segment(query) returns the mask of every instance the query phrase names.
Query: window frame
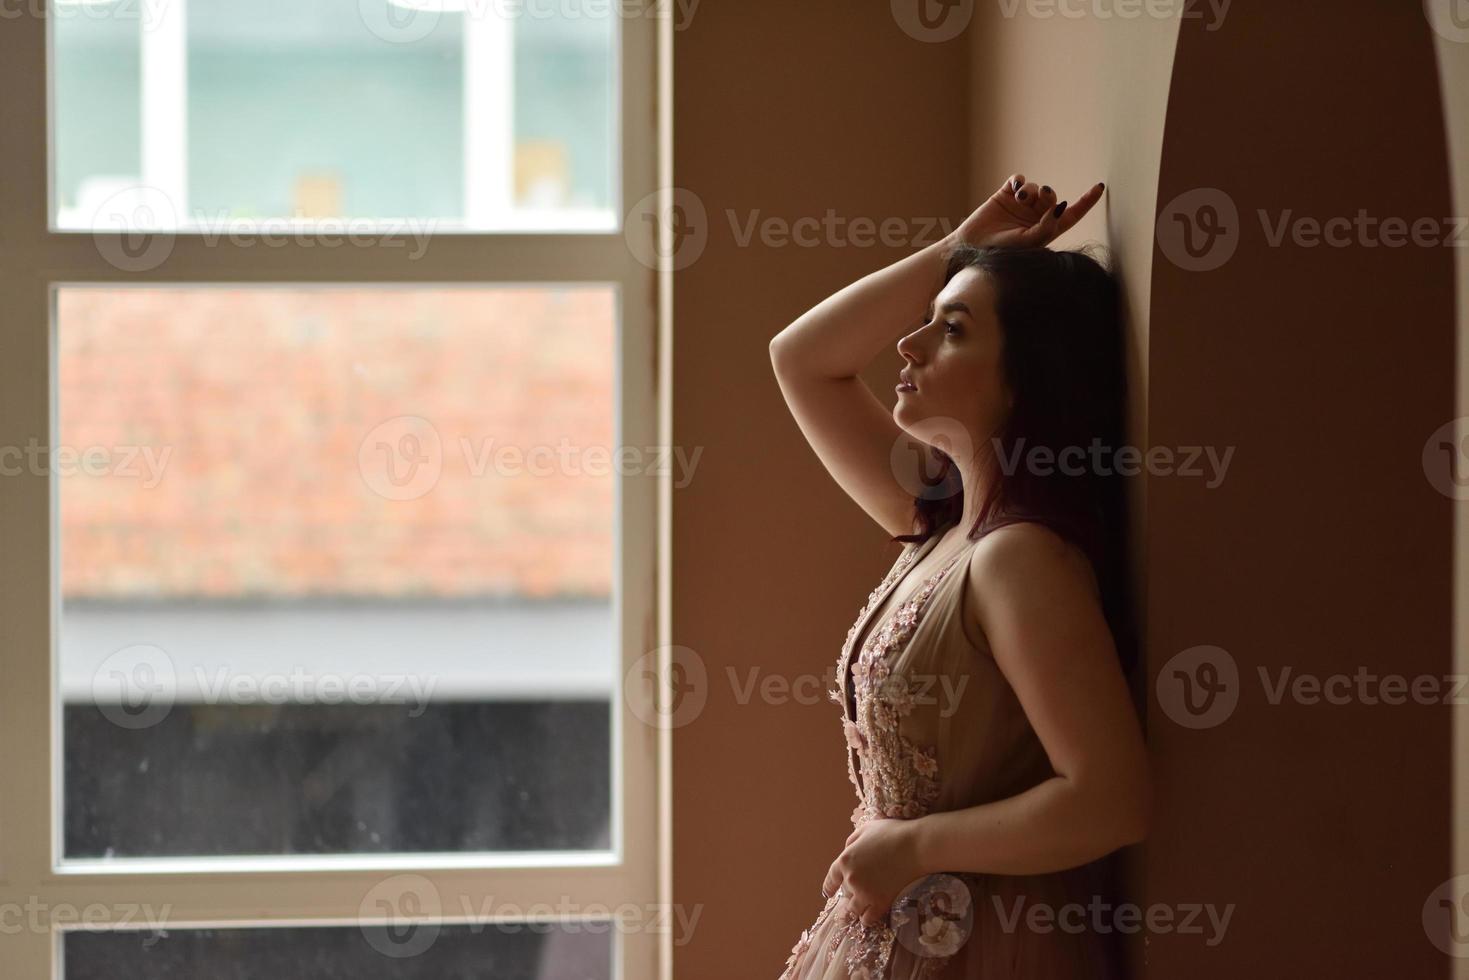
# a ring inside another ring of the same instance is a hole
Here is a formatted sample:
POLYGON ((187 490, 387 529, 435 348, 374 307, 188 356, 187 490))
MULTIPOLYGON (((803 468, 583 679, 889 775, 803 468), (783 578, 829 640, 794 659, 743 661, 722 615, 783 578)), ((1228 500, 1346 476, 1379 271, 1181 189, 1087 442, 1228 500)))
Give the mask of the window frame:
MULTIPOLYGON (((612 699, 612 851, 567 854, 418 854, 208 859, 130 859, 124 862, 61 861, 61 709, 57 663, 59 487, 46 472, 0 477, 0 534, 8 556, 0 568, 0 738, 10 748, 0 773, 0 908, 38 903, 46 909, 169 907, 168 927, 361 926, 363 898, 380 882, 399 875, 422 875, 443 897, 442 912, 423 921, 480 924, 487 920, 458 910, 514 906, 612 910, 630 905, 664 914, 669 907, 667 780, 671 750, 668 727, 638 720, 622 683, 653 652, 661 679, 667 676, 667 475, 619 476, 613 602, 620 666, 612 699)), ((644 218, 670 212, 668 107, 672 22, 664 15, 619 16, 615 56, 618 193, 612 209, 625 219, 617 232, 436 232, 423 256, 380 243, 318 248, 295 234, 266 246, 179 231, 166 259, 153 268, 128 272, 106 261, 107 248, 120 248, 123 232, 52 230, 50 30, 44 0, 30 0, 31 7, 0 12, 0 75, 10 95, 0 103, 0 129, 8 138, 7 178, 0 182, 0 300, 4 309, 0 362, 0 446, 25 446, 29 438, 56 445, 55 293, 62 286, 340 285, 429 286, 505 284, 608 283, 617 289, 617 437, 620 445, 668 445, 669 272, 639 257, 667 255, 668 223, 644 218)), ((667 976, 672 938, 661 928, 625 929, 609 929, 616 978, 667 976)), ((76 924, 7 934, 4 944, 9 977, 60 979, 62 933, 76 924)))

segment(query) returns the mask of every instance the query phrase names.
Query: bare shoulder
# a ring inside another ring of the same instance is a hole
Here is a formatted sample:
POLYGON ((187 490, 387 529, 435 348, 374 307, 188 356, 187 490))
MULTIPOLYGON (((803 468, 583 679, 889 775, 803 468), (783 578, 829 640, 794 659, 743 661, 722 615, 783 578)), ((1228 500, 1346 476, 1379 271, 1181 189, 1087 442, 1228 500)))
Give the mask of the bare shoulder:
POLYGON ((1024 598, 1052 603, 1066 599, 1085 601, 1096 596, 1096 580, 1090 563, 1080 548, 1046 525, 1030 522, 1022 522, 993 529, 976 543, 969 558, 970 569, 969 586, 976 610, 982 615, 985 607, 997 601, 1009 601, 1024 598))

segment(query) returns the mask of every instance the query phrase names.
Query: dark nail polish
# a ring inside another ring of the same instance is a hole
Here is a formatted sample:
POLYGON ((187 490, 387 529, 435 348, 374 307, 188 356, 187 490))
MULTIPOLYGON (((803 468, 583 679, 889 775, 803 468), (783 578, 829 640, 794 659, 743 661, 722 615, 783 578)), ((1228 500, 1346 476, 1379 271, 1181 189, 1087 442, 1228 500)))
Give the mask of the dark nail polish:
POLYGON ((1017 178, 1012 181, 1012 188, 1017 191, 1022 185, 1021 181, 1017 178))
POLYGON ((1021 190, 1017 195, 1017 199, 1024 200, 1027 196, 1025 191, 1021 190))
POLYGON ((1046 194, 1052 193, 1052 188, 1048 185, 1042 185, 1041 189, 1043 193, 1048 193, 1046 194))
POLYGON ((1097 185, 1099 189, 1105 189, 1105 184, 1101 182, 1100 181, 1097 185))
POLYGON ((1063 201, 1053 209, 1053 216, 1058 218, 1062 215, 1066 208, 1068 203, 1067 201, 1063 201))

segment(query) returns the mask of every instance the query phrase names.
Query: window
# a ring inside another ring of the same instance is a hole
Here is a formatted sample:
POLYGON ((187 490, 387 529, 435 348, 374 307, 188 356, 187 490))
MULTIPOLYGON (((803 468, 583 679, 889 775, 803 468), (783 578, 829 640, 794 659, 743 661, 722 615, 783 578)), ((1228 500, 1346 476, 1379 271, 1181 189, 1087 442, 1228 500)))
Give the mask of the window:
POLYGON ((482 0, 454 9, 420 0, 185 0, 53 0, 55 183, 55 226, 66 230, 128 224, 204 230, 255 220, 372 219, 390 225, 414 219, 439 229, 616 231, 613 49, 618 21, 590 4, 528 4, 519 17, 501 0, 482 0))
POLYGON ((654 369, 659 229, 627 208, 658 197, 657 56, 666 22, 619 4, 507 4, 489 0, 49 0, 44 13, 10 15, 0 36, 0 77, 14 94, 0 109, 11 165, 0 191, 0 299, 6 311, 6 357, 0 357, 0 577, 0 734, 11 748, 0 772, 0 896, 7 976, 82 980, 164 976, 606 978, 656 975, 666 916, 659 914, 658 726, 641 707, 647 655, 657 648, 657 502, 663 471, 654 369))

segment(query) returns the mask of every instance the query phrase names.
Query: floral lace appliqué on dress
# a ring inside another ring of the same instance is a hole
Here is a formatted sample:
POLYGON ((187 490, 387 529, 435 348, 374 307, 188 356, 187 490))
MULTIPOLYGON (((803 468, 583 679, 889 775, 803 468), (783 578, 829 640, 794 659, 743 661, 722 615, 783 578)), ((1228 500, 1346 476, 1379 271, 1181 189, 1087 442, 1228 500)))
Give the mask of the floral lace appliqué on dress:
MULTIPOLYGON (((904 675, 892 672, 891 663, 916 630, 928 599, 958 558, 956 554, 909 598, 897 606, 877 630, 868 636, 850 671, 855 699, 855 719, 849 716, 841 689, 829 689, 828 697, 841 706, 844 741, 860 760, 860 779, 851 751, 847 751, 849 776, 859 801, 850 818, 855 828, 876 817, 911 819, 927 814, 939 795, 938 766, 935 747, 915 744, 900 732, 900 721, 912 711, 915 702, 904 675)), ((843 924, 833 929, 824 951, 827 964, 834 959, 844 940, 848 940, 846 960, 848 976, 856 980, 878 980, 885 977, 896 935, 891 922, 867 927, 856 913, 845 911, 843 924)), ((910 568, 920 549, 915 547, 904 553, 870 596, 849 631, 838 664, 838 677, 845 677, 855 633, 892 584, 910 568)), ((781 980, 793 975, 795 966, 842 898, 835 893, 793 948, 781 980)), ((941 967, 943 956, 924 960, 923 976, 941 967)))

